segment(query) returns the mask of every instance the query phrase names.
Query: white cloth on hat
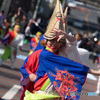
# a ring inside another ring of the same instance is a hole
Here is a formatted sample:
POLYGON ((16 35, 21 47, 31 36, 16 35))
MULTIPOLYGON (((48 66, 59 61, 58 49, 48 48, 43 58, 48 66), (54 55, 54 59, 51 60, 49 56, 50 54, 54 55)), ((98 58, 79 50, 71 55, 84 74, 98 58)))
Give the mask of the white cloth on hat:
POLYGON ((60 56, 62 56, 68 58, 69 55, 72 51, 73 47, 75 47, 77 43, 77 41, 71 42, 66 39, 66 44, 62 46, 59 50, 60 56))
MULTIPOLYGON (((76 47, 77 43, 77 40, 76 40, 72 42, 70 42, 70 41, 66 39, 66 45, 64 45, 61 47, 59 53, 60 51, 60 56, 62 56, 70 59, 76 61, 80 63, 82 63, 82 60, 80 55, 76 47)), ((73 36, 71 32, 69 32, 68 35, 73 36)))
POLYGON ((83 64, 86 65, 87 65, 90 53, 85 49, 81 48, 77 48, 76 46, 77 44, 77 40, 73 42, 71 42, 66 39, 66 45, 63 45, 60 49, 59 53, 61 54, 59 55, 70 59, 83 64))
POLYGON ((73 48, 72 52, 70 53, 69 58, 77 62, 81 63, 85 65, 87 65, 90 53, 85 49, 81 48, 73 48))
POLYGON ((77 44, 78 49, 80 45, 82 41, 82 40, 79 40, 77 43, 77 44))

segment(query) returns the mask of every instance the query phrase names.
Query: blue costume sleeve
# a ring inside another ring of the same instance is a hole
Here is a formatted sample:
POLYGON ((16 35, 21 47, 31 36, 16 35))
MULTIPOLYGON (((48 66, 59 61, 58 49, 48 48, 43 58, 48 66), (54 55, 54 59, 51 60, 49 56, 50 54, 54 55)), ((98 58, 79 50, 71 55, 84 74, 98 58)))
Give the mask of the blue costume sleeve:
POLYGON ((37 73, 38 78, 37 78, 36 82, 38 80, 46 74, 44 73, 47 73, 49 77, 51 82, 54 86, 55 88, 62 98, 67 99, 65 98, 70 98, 70 100, 79 100, 79 96, 73 96, 73 97, 69 94, 72 92, 81 92, 82 86, 84 84, 87 74, 87 73, 89 69, 88 67, 77 62, 71 60, 64 57, 58 56, 53 53, 46 50, 43 50, 41 54, 40 53, 39 67, 37 73))
POLYGON ((7 45, 7 41, 10 39, 8 38, 4 39, 1 40, 4 45, 6 46, 7 45))
POLYGON ((22 72, 21 81, 21 85, 24 86, 29 82, 29 77, 28 79, 29 73, 26 68, 26 66, 25 68, 27 61, 28 63, 28 58, 30 57, 27 57, 25 61, 24 62, 24 63, 21 68, 21 74, 22 72))
POLYGON ((21 78, 21 85, 26 85, 28 83, 29 79, 29 75, 32 74, 36 74, 39 64, 39 56, 42 50, 39 50, 35 52, 28 56, 24 62, 24 63, 21 68, 22 77, 21 78))

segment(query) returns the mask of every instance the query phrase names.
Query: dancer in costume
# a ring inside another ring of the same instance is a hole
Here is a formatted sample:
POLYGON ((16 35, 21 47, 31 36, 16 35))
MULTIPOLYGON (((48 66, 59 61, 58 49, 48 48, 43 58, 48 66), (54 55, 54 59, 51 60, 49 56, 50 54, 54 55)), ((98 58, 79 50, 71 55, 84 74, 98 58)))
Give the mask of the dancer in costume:
MULTIPOLYGON (((50 94, 55 95, 59 98, 60 97, 67 100, 67 98, 75 99, 79 100, 79 96, 71 96, 70 92, 81 92, 82 86, 84 83, 88 72, 93 74, 100 75, 100 70, 97 71, 90 69, 84 65, 83 65, 79 63, 83 63, 76 48, 76 39, 71 35, 67 34, 66 26, 65 22, 61 8, 61 4, 60 4, 59 0, 57 0, 57 3, 53 14, 50 21, 49 25, 45 34, 44 33, 44 37, 46 40, 46 44, 44 49, 37 50, 26 59, 22 67, 21 66, 21 71, 22 75, 21 84, 23 87, 22 95, 21 100, 23 100, 24 94, 25 91, 27 90, 33 93, 33 89, 34 91, 34 93, 39 94, 37 98, 35 98, 35 94, 31 95, 30 93, 29 96, 32 96, 28 98, 27 94, 25 98, 25 100, 37 99, 37 100, 42 98, 40 97, 39 99, 39 95, 44 94, 50 94), (68 58, 68 57, 73 49, 77 55, 75 60, 78 59, 78 62, 73 61, 69 59, 68 58), (35 80, 35 85, 34 83, 35 80)), ((46 99, 48 98, 50 97, 46 97, 46 99)))
MULTIPOLYGON (((100 95, 100 76, 99 76, 97 85, 97 89, 96 93, 100 95)), ((98 57, 99 62, 98 67, 100 70, 100 53, 98 57)))
MULTIPOLYGON (((70 98, 71 97, 70 94, 69 93, 72 92, 81 92, 81 88, 84 82, 85 82, 85 78, 87 74, 88 71, 88 69, 90 73, 92 73, 100 75, 100 71, 89 70, 90 69, 84 65, 82 65, 78 63, 68 59, 64 57, 58 56, 59 52, 59 46, 64 43, 61 41, 57 42, 57 38, 55 38, 53 39, 47 40, 47 44, 46 49, 43 50, 39 50, 35 52, 27 58, 24 64, 21 69, 22 73, 23 73, 23 77, 22 84, 24 87, 26 84, 27 90, 28 90, 32 92, 34 91, 31 89, 35 89, 35 93, 41 93, 56 94, 57 96, 57 92, 64 98, 70 98), (34 79, 35 81, 36 83, 35 82, 34 88, 32 82, 34 82, 34 79), (69 88, 71 88, 71 90, 69 89, 67 92, 67 89, 69 88), (68 94, 69 94, 69 96, 67 97, 65 96, 68 94), (65 82, 65 83, 63 83, 63 79, 65 82), (36 81, 35 78, 37 77, 36 81), (66 83, 67 81, 68 81, 68 83, 66 83), (37 70, 38 68, 38 72, 37 70), (64 79, 65 76, 65 80, 64 79), (30 81, 31 79, 31 83, 30 81), (68 88, 66 87, 68 86, 68 88), (61 87, 61 89, 59 88, 61 87), (64 90, 65 88, 65 92, 64 90), (59 90, 60 89, 60 92, 59 90)), ((77 99, 78 100, 79 98, 78 96, 77 99)), ((59 34, 59 32, 56 33, 59 34)), ((75 98, 77 98, 76 97, 72 97, 75 98)), ((59 36, 61 36, 60 34, 59 36)))
POLYGON ((30 49, 29 55, 32 54, 37 46, 40 39, 42 35, 42 33, 41 32, 37 32, 36 35, 36 37, 31 38, 30 47, 31 51, 30 49))
POLYGON ((16 57, 16 55, 18 51, 19 47, 21 47, 23 44, 23 36, 21 35, 19 35, 20 30, 20 26, 19 25, 15 25, 14 30, 9 32, 10 33, 6 33, 8 34, 2 39, 2 43, 6 46, 4 53, 1 57, 0 60, 0 66, 2 63, 2 61, 6 61, 9 57, 11 60, 11 68, 14 69, 14 65, 13 67, 16 57))

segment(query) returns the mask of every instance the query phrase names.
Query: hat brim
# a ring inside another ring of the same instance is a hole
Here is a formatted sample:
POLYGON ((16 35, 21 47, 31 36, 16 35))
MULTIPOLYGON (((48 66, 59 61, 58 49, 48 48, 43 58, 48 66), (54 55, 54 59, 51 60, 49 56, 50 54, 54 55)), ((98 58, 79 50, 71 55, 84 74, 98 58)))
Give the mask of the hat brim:
POLYGON ((44 34, 43 37, 46 39, 51 40, 57 37, 55 36, 48 36, 44 34))

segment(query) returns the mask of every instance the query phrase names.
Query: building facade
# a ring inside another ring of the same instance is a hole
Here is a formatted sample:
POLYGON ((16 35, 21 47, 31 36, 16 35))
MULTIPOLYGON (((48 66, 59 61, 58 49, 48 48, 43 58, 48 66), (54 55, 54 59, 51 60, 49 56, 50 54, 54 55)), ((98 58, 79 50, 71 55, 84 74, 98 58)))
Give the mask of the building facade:
POLYGON ((36 12, 35 15, 36 13, 36 18, 34 19, 37 19, 39 17, 46 18, 44 19, 49 19, 52 13, 54 7, 55 1, 56 0, 0 0, 1 8, 0 10, 4 10, 5 11, 5 15, 7 18, 11 18, 17 11, 20 6, 25 13, 21 12, 22 14, 26 14, 30 16, 32 19, 34 15, 34 12, 36 12), (38 5, 38 1, 40 1, 39 3, 38 5), (37 8, 38 6, 38 10, 37 8), (37 9, 37 13, 36 11, 37 9))

